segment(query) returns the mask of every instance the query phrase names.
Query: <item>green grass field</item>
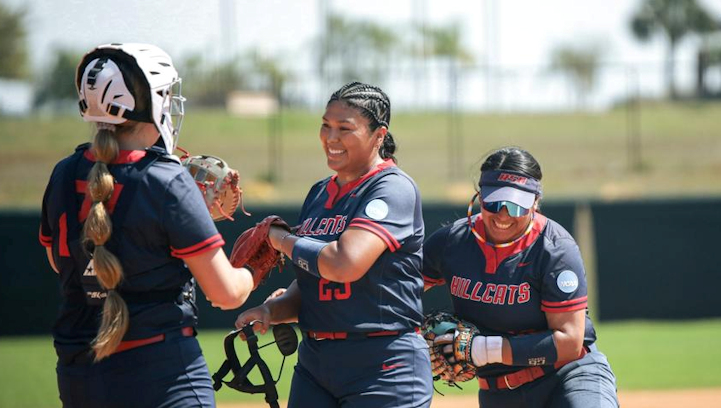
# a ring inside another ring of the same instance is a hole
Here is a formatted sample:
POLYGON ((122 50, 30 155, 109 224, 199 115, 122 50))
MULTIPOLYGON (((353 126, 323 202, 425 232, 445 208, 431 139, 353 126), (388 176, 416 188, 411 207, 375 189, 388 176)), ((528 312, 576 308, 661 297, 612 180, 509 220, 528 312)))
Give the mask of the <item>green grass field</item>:
MULTIPOLYGON (((478 173, 480 159, 492 149, 511 144, 525 147, 538 158, 544 170, 544 194, 546 199, 601 198, 605 199, 687 195, 700 196, 721 195, 721 127, 717 119, 721 116, 721 103, 710 104, 644 105, 640 111, 640 171, 631 171, 629 117, 623 108, 597 113, 555 114, 466 114, 458 116, 458 155, 449 153, 449 116, 441 113, 400 113, 394 116, 391 129, 399 146, 397 154, 400 166, 416 180, 425 200, 447 200, 460 201, 469 199, 478 173)), ((281 119, 282 136, 276 182, 268 183, 271 166, 269 120, 231 117, 220 111, 195 111, 190 108, 180 135, 180 145, 194 154, 212 154, 220 156, 240 170, 247 206, 284 202, 300 202, 313 182, 330 174, 317 138, 321 112, 285 111, 281 119)), ((0 118, 0 208, 39 208, 43 192, 52 168, 57 161, 71 152, 75 145, 89 141, 92 135, 92 125, 83 123, 78 115, 54 118, 35 117, 24 119, 0 118)))
MULTIPOLYGON (((490 150, 505 145, 519 145, 531 151, 543 165, 545 199, 602 199, 721 195, 721 103, 697 105, 644 105, 640 117, 640 170, 630 170, 628 116, 622 109, 592 114, 461 115, 458 123, 462 136, 458 155, 449 155, 448 116, 438 113, 394 115, 391 128, 399 146, 399 165, 418 182, 424 200, 464 201, 470 198, 478 174, 479 160, 490 150), (449 174, 454 165, 458 171, 452 178, 449 174)), ((190 111, 181 132, 180 145, 194 154, 217 154, 240 170, 246 208, 271 204, 300 202, 313 182, 329 174, 318 140, 319 112, 285 112, 282 117, 281 164, 277 181, 269 184, 269 120, 263 119, 232 118, 220 111, 190 111)), ((638 322, 599 324, 599 346, 611 360, 621 390, 721 387, 721 350, 713 346, 721 336, 721 319, 689 322, 638 322)), ((75 116, 55 118, 0 119, 0 209, 21 208, 38 210, 49 175, 55 163, 71 152, 74 146, 91 139, 92 127, 75 116)), ((50 337, 0 337, 0 407, 59 407, 55 382, 55 357, 50 337)), ((223 332, 204 331, 199 335, 211 372, 217 370, 224 359, 222 344, 223 332)), ((263 401, 262 396, 241 394, 225 388, 218 393, 218 401, 263 401)), ((280 396, 287 396, 294 358, 289 359, 279 386, 280 396)), ((463 391, 439 385, 439 390, 447 394, 476 393, 476 385, 467 385, 463 391)), ((275 373, 280 364, 270 346, 263 353, 275 373)))
MULTIPOLYGON (((608 357, 618 378, 619 390, 702 388, 721 387, 721 349, 715 346, 721 336, 721 319, 683 322, 657 322, 633 321, 621 323, 598 324, 599 347, 608 357)), ((35 408, 58 407, 54 367, 56 361, 50 337, 45 336, 32 337, 0 337, 0 407, 15 408, 35 408)), ((205 330, 198 335, 212 374, 218 369, 225 358, 222 345, 225 332, 205 330)), ((243 401, 263 402, 262 395, 243 394, 224 386, 216 395, 220 402, 243 401)), ((281 398, 287 397, 293 366, 296 360, 294 355, 288 358, 278 388, 281 398)), ((268 363, 275 376, 280 366, 280 352, 272 345, 261 350, 261 354, 268 363)), ((477 390, 475 384, 469 383, 462 391, 439 384, 437 388, 445 394, 474 394, 477 390)), ((247 349, 237 340, 236 346, 241 362, 248 358, 247 349)), ((259 377, 255 372, 252 381, 259 383, 259 377)), ((266 344, 271 338, 261 339, 260 344, 266 344)))

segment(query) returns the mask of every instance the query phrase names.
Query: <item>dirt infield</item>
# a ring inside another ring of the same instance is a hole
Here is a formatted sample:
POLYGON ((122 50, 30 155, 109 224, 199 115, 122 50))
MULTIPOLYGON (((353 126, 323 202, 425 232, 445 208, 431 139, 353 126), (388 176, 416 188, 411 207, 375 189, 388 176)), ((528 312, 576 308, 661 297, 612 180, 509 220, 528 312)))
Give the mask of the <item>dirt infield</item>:
MULTIPOLYGON (((619 393, 621 408, 667 408, 690 407, 712 407, 721 406, 721 387, 712 389, 647 391, 628 391, 619 393)), ((456 408, 475 407, 477 403, 475 396, 435 396, 431 408, 456 408)), ((226 404, 218 404, 218 408, 266 408, 268 404, 252 403, 240 403, 226 404)), ((285 408, 285 404, 281 402, 280 407, 285 408)))

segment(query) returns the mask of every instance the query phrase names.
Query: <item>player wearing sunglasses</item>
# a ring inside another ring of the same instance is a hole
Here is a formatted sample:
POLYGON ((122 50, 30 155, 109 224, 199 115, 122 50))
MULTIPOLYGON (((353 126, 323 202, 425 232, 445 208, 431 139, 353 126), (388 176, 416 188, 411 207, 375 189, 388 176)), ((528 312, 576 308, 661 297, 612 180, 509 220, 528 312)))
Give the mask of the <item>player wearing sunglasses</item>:
POLYGON ((479 404, 485 408, 504 407, 618 407, 615 377, 606 358, 595 346, 596 332, 587 312, 587 288, 583 263, 579 249, 572 236, 557 223, 538 212, 542 173, 539 163, 527 151, 514 147, 506 147, 491 153, 482 164, 479 191, 470 202, 467 216, 434 232, 424 244, 424 276, 426 289, 441 284, 449 285, 454 311, 459 318, 476 326, 466 338, 458 331, 436 337, 434 344, 450 364, 465 360, 475 365, 479 384, 479 404), (471 214, 476 196, 480 198, 481 214, 471 214))

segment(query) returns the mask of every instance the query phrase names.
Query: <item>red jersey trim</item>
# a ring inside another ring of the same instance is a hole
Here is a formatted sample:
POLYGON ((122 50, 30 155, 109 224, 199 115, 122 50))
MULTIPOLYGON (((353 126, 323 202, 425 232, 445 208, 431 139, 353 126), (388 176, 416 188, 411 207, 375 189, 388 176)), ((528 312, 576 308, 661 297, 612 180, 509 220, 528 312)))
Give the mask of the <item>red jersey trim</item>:
POLYGON ((50 236, 43 235, 42 230, 42 225, 39 230, 39 240, 41 245, 45 247, 51 247, 52 245, 52 237, 50 236))
MULTIPOLYGON (((531 246, 537 240, 547 223, 547 218, 540 213, 536 212, 532 221, 533 225, 529 233, 522 236, 510 245, 502 247, 497 247, 492 244, 475 239, 483 253, 486 261, 485 272, 490 274, 494 274, 501 263, 507 258, 521 252, 531 246)), ((474 223, 473 227, 485 241, 485 229, 483 224, 481 215, 479 214, 474 223)))
MULTIPOLYGON (((120 150, 118 155, 114 161, 110 164, 124 164, 135 163, 139 161, 147 155, 147 152, 144 150, 120 150)), ((92 162, 96 162, 97 161, 91 149, 86 149, 83 155, 86 159, 92 162)))
POLYGON ((582 302, 587 302, 587 296, 583 296, 583 297, 567 300, 566 301, 554 302, 542 300, 541 303, 542 305, 550 307, 556 307, 567 306, 582 302))
POLYGON ((328 194, 328 198, 324 206, 327 209, 331 209, 339 200, 364 181, 386 168, 392 167, 396 166, 392 159, 386 159, 386 160, 370 170, 369 172, 359 178, 340 187, 336 184, 337 174, 332 176, 326 187, 326 191, 328 194))
POLYGON ((399 249, 401 245, 389 231, 381 225, 374 222, 370 220, 362 218, 356 218, 350 221, 349 227, 356 227, 364 229, 369 231, 375 234, 381 238, 386 244, 391 251, 394 252, 399 249))
POLYGON ((59 255, 65 257, 70 257, 70 254, 68 246, 67 237, 68 228, 67 227, 67 214, 63 212, 59 219, 59 255))
POLYGON ((177 258, 186 258, 196 256, 214 248, 221 247, 225 244, 225 242, 220 234, 215 234, 209 238, 199 243, 186 248, 178 249, 171 247, 171 255, 177 258))
POLYGON ((548 307, 541 304, 541 311, 545 312, 554 313, 558 313, 582 310, 587 308, 587 302, 585 302, 575 305, 571 305, 567 307, 548 307))
POLYGON ((445 284, 446 283, 445 279, 441 278, 437 279, 431 278, 424 275, 423 278, 424 282, 426 285, 435 286, 440 286, 445 284))

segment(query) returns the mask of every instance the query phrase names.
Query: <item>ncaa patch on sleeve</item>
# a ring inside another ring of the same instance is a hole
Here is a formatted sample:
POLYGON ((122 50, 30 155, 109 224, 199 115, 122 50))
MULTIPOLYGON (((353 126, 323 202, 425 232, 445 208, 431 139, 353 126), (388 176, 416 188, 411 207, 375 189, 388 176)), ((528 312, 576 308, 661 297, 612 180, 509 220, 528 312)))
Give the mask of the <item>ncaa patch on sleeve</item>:
POLYGON ((557 278, 557 285, 560 290, 565 293, 571 293, 575 291, 578 287, 578 277, 573 271, 569 270, 565 270, 559 274, 557 278))
POLYGON ((388 214, 389 209, 387 204, 383 200, 379 199, 374 199, 367 204, 365 210, 366 215, 371 218, 375 220, 381 220, 385 218, 388 214))

